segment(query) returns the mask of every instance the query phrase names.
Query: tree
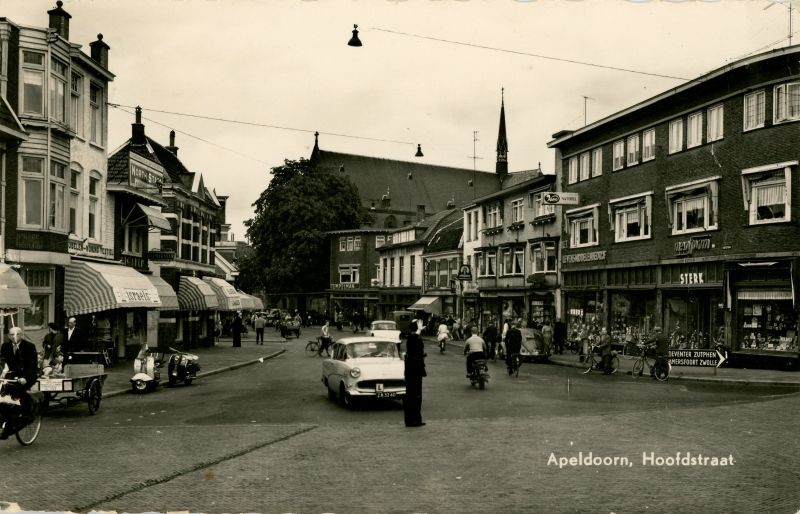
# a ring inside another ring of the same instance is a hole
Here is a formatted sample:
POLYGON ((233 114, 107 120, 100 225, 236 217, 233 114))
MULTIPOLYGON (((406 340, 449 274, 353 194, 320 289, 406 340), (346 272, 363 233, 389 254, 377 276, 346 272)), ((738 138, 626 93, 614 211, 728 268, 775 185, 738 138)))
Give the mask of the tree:
POLYGON ((254 251, 252 257, 245 264, 245 274, 270 293, 309 292, 326 288, 329 280, 329 246, 326 232, 359 227, 365 219, 357 189, 346 177, 339 176, 324 168, 318 168, 305 158, 298 161, 285 160, 284 165, 272 168, 273 177, 269 185, 254 203, 255 217, 244 222, 254 251))

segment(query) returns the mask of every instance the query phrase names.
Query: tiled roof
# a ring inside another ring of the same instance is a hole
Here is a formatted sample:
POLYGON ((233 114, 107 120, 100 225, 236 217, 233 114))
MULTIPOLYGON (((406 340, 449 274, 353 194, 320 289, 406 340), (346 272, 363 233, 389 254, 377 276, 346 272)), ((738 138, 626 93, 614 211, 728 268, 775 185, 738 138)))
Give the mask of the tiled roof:
POLYGON ((457 205, 466 203, 474 198, 499 190, 500 185, 496 174, 469 169, 448 167, 319 150, 312 153, 312 159, 318 166, 330 169, 338 173, 343 168, 343 175, 347 176, 357 187, 364 207, 370 207, 373 201, 379 201, 388 191, 391 202, 391 210, 415 213, 418 205, 424 205, 427 213, 440 211, 446 208, 448 202, 454 200, 457 205), (474 178, 474 188, 468 184, 474 178))
POLYGON ((447 224, 443 224, 430 238, 425 249, 425 253, 430 253, 441 252, 451 250, 457 250, 463 234, 463 216, 459 216, 457 219, 447 224))
POLYGON ((161 164, 161 162, 149 145, 134 144, 129 140, 108 159, 108 182, 126 183, 129 179, 129 154, 133 153, 143 157, 157 164, 161 164))

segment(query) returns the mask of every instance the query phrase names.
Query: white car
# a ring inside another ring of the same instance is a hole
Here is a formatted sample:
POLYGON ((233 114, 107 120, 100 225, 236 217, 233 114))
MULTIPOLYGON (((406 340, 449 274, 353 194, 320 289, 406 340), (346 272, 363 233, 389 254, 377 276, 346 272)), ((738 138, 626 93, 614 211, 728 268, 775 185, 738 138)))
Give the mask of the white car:
POLYGON ((368 336, 387 338, 399 343, 401 342, 401 331, 397 329, 397 325, 395 321, 387 320, 377 320, 372 322, 367 332, 368 336))
POLYGON ((345 407, 352 408, 356 399, 369 398, 380 398, 399 399, 405 396, 406 390, 404 374, 404 362, 399 353, 396 340, 375 336, 358 336, 339 339, 332 346, 331 357, 322 362, 322 382, 327 387, 329 399, 338 399, 345 407))

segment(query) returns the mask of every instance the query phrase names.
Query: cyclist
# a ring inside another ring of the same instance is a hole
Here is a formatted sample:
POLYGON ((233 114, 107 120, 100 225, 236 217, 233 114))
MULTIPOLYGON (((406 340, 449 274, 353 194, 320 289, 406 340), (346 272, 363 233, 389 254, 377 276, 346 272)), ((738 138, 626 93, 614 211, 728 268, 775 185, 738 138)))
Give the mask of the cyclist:
POLYGON ((654 366, 650 370, 651 376, 655 379, 655 368, 661 365, 668 366, 668 351, 670 344, 669 340, 665 334, 663 334, 661 326, 655 325, 653 330, 653 334, 647 343, 655 346, 655 352, 656 354, 654 366))
MULTIPOLYGON (((12 327, 9 331, 9 340, 2 344, 0 348, 0 356, 5 365, 3 377, 18 380, 17 384, 7 384, 7 391, 13 397, 19 396, 23 419, 30 420, 32 411, 32 400, 27 391, 36 383, 38 371, 38 360, 36 346, 22 337, 22 329, 18 327, 12 327)), ((6 439, 13 434, 16 427, 14 423, 7 422, 0 434, 0 439, 6 439)))
POLYGON ((486 344, 483 338, 478 335, 477 333, 473 335, 469 330, 465 335, 467 338, 464 347, 464 354, 467 354, 466 364, 467 378, 469 378, 472 372, 473 362, 478 359, 485 359, 486 344))
POLYGON ((509 326, 505 339, 506 353, 506 361, 509 376, 513 374, 512 360, 516 354, 519 354, 521 350, 522 340, 522 335, 519 329, 520 321, 518 320, 508 322, 509 326))
POLYGON ((324 350, 327 356, 330 356, 330 352, 329 349, 332 342, 332 339, 330 335, 329 324, 331 323, 327 319, 321 329, 320 346, 318 350, 318 355, 322 356, 322 351, 324 350))

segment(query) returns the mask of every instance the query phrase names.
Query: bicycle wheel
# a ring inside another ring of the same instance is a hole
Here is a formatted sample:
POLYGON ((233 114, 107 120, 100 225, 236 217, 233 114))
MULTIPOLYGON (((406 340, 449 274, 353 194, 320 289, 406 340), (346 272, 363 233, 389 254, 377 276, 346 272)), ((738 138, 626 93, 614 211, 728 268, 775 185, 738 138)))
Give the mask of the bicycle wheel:
POLYGON ((667 380, 669 376, 669 363, 660 362, 656 364, 654 370, 654 375, 657 380, 662 382, 667 380))
POLYGON ((612 374, 617 373, 620 367, 620 361, 618 355, 613 355, 610 362, 611 370, 609 374, 612 374))
POLYGON ((628 360, 633 359, 639 356, 638 348, 635 343, 629 342, 623 345, 623 350, 622 354, 624 359, 628 360))
POLYGON ((34 412, 33 419, 30 423, 20 426, 22 423, 21 417, 16 417, 14 422, 18 423, 18 427, 15 433, 15 436, 20 445, 26 446, 30 445, 34 442, 38 435, 40 430, 42 417, 40 412, 35 409, 34 412))
POLYGON ((313 357, 319 354, 319 345, 318 343, 314 341, 310 341, 305 347, 305 352, 308 357, 313 357))
POLYGON ((582 365, 583 369, 582 374, 587 374, 592 371, 597 363, 592 355, 587 355, 582 365))
POLYGON ((514 368, 515 377, 519 377, 519 372, 521 365, 521 359, 519 355, 514 356, 514 368))
POLYGON ((632 370, 632 376, 634 379, 639 378, 643 373, 644 365, 644 361, 642 358, 638 358, 634 363, 632 370))

